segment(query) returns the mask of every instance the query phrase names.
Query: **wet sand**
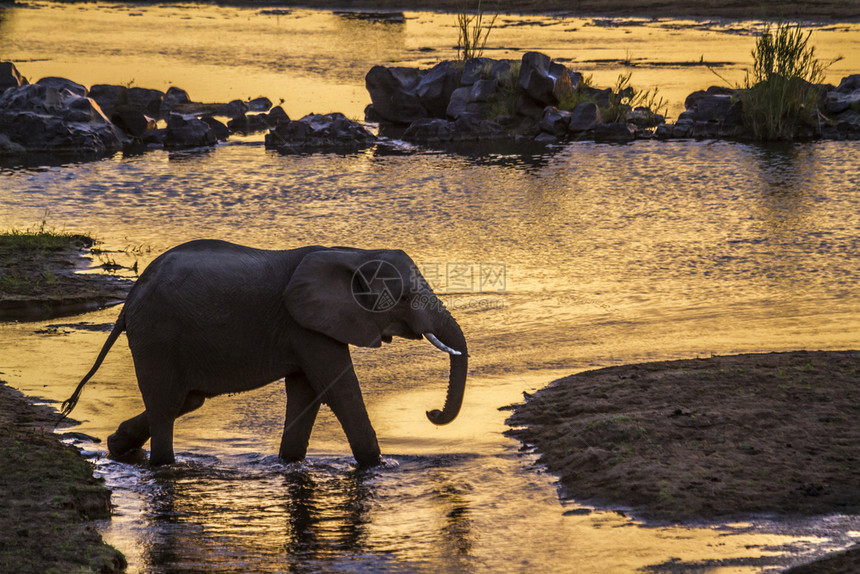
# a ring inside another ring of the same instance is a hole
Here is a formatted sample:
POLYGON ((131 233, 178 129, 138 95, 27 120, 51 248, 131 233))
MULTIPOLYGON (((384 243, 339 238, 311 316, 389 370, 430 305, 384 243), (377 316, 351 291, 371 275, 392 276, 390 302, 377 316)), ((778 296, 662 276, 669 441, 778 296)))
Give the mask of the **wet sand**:
MULTIPOLYGON (((632 514, 655 523, 735 520, 759 516, 789 517, 860 512, 860 401, 860 352, 802 352, 753 354, 619 366, 581 373, 558 380, 512 408, 510 435, 533 447, 540 456, 539 463, 560 477, 561 497, 632 514)), ((858 547, 797 571, 802 572, 855 572, 860 564, 858 547)))

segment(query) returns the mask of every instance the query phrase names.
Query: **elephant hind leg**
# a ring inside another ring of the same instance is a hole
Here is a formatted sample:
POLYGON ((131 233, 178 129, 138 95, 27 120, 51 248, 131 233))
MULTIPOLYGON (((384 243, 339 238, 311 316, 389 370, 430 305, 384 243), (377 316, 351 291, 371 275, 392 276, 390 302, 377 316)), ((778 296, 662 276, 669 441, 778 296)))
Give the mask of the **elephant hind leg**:
POLYGON ((108 449, 111 457, 116 458, 120 458, 132 451, 140 448, 149 440, 150 436, 149 426, 146 411, 136 416, 121 423, 116 432, 108 437, 108 449))
POLYGON ((307 378, 303 374, 286 377, 287 405, 285 423, 279 453, 280 458, 288 462, 300 461, 305 458, 312 429, 320 407, 320 400, 307 378))
MULTIPOLYGON (((111 456, 120 459, 130 452, 141 448, 151 438, 149 422, 146 411, 121 423, 116 432, 108 437, 108 449, 111 456)), ((187 397, 180 411, 180 415, 196 410, 202 406, 206 397, 200 393, 192 392, 187 397)))

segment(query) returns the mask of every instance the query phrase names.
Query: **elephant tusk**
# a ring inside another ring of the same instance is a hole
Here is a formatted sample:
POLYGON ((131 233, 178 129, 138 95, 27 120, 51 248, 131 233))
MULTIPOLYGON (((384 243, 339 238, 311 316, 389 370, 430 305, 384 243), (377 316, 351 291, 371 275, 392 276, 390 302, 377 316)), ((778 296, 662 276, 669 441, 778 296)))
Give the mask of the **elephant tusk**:
POLYGON ((447 346, 443 343, 432 333, 428 332, 429 333, 424 333, 424 337, 435 347, 441 351, 448 353, 452 355, 461 355, 461 352, 451 348, 447 346))

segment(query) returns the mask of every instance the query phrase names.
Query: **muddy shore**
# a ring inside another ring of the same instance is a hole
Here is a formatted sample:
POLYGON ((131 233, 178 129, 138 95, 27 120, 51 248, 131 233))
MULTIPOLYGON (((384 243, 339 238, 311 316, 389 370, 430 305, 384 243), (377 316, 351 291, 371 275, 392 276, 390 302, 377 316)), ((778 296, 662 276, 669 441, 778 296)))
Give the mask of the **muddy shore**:
MULTIPOLYGON (((860 512, 860 404, 860 352, 803 352, 755 354, 618 366, 577 374, 558 380, 513 407, 509 434, 537 451, 540 464, 560 477, 560 497, 582 503, 618 510, 656 523, 736 520, 757 516, 788 517, 860 512)), ((832 558, 848 566, 835 572, 853 572, 860 563, 860 551, 856 549, 832 558)))
POLYGON ((20 574, 52 572, 120 572, 126 567, 125 557, 114 548, 105 544, 91 521, 111 517, 110 493, 100 481, 94 478, 92 465, 82 457, 77 449, 61 443, 52 431, 57 418, 56 410, 36 405, 0 380, 0 458, 2 465, 0 482, 0 571, 20 574))

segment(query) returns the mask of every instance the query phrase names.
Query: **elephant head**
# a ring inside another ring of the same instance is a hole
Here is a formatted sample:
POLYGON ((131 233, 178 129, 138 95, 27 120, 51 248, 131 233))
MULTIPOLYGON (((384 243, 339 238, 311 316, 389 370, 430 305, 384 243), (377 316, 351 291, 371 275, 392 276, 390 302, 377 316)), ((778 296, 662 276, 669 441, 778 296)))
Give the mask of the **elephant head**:
POLYGON ((412 339, 427 338, 435 347, 450 354, 450 377, 444 409, 428 411, 427 418, 436 425, 448 424, 456 418, 462 404, 468 365, 468 353, 465 339, 460 327, 427 283, 410 257, 401 250, 363 250, 337 247, 313 252, 306 255, 297 267, 284 292, 287 310, 301 326, 324 334, 342 343, 366 347, 377 347, 397 336, 412 339))

